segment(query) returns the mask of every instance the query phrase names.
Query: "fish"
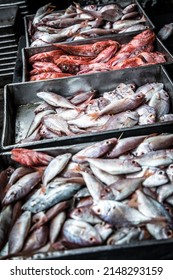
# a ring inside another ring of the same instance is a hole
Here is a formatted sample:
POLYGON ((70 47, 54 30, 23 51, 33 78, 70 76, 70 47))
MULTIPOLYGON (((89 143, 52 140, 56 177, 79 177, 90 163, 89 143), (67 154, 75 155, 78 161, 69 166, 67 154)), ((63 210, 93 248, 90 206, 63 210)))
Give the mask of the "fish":
POLYGON ((169 182, 169 179, 165 171, 158 169, 160 170, 156 170, 156 172, 152 175, 148 177, 144 180, 142 184, 143 184, 144 188, 145 187, 151 188, 158 187, 165 184, 169 182))
POLYGON ((81 247, 85 247, 97 245, 101 245, 102 244, 102 240, 99 234, 95 228, 91 225, 88 223, 83 221, 79 221, 72 219, 67 219, 64 224, 62 229, 62 233, 66 240, 71 243, 77 245, 81 247))
POLYGON ((166 149, 168 150, 163 150, 151 151, 147 153, 140 156, 136 156, 134 160, 142 166, 158 167, 164 165, 162 166, 167 166, 171 164, 173 162, 172 155, 172 150, 170 149, 166 149))
POLYGON ((137 94, 139 95, 123 98, 118 101, 116 100, 106 106, 105 108, 98 112, 90 114, 91 117, 96 118, 97 118, 105 114, 116 114, 124 111, 131 110, 135 109, 136 108, 141 104, 144 102, 144 98, 145 98, 143 94, 137 94))
POLYGON ((31 212, 27 211, 26 211, 21 214, 21 215, 17 220, 14 225, 9 235, 9 254, 15 254, 21 251, 24 245, 31 223, 31 212))
POLYGON ((78 220, 85 221, 93 225, 97 224, 102 222, 102 220, 97 217, 92 211, 91 207, 85 206, 81 207, 78 207, 71 210, 69 214, 69 217, 73 219, 78 220))
POLYGON ((26 175, 25 175, 21 178, 15 183, 10 187, 5 196, 2 202, 4 204, 2 205, 7 205, 17 201, 24 197, 41 181, 42 175, 42 170, 38 170, 40 171, 33 172, 26 175))
POLYGON ((156 117, 157 113, 155 108, 146 104, 144 104, 142 105, 136 109, 136 110, 139 115, 139 120, 138 124, 141 125, 147 124, 151 124, 156 122, 156 117))
POLYGON ((38 152, 36 151, 23 148, 13 148, 11 152, 11 159, 21 164, 29 167, 38 166, 43 166, 48 164, 53 158, 53 157, 49 155, 42 152, 38 152))
POLYGON ((113 228, 110 224, 102 222, 103 223, 99 223, 94 226, 95 228, 99 233, 99 234, 101 237, 103 241, 103 242, 107 240, 110 235, 113 231, 113 228))
POLYGON ((172 22, 168 24, 166 24, 159 30, 158 34, 157 34, 159 38, 163 41, 168 39, 168 38, 172 36, 173 32, 173 24, 172 22))
POLYGON ((40 80, 53 79, 57 78, 68 77, 72 75, 68 73, 50 72, 46 72, 44 73, 43 71, 43 73, 35 75, 33 75, 30 77, 30 81, 36 81, 40 80))
POLYGON ((50 190, 46 193, 40 191, 42 190, 38 190, 38 192, 32 196, 30 198, 22 207, 23 210, 31 211, 33 213, 37 213, 41 211, 43 211, 50 208, 56 204, 63 201, 68 200, 73 197, 73 196, 81 187, 81 185, 76 183, 70 183, 59 186, 58 188, 57 188, 50 190))
POLYGON ((59 234, 66 219, 66 214, 64 211, 59 213, 50 221, 50 227, 49 234, 50 242, 53 243, 55 242, 59 234))
POLYGON ((107 244, 110 245, 118 245, 127 244, 131 243, 135 241, 138 241, 141 233, 141 229, 140 228, 132 227, 130 228, 124 228, 118 229, 115 233, 111 235, 107 241, 107 244))
MULTIPOLYGON (((119 21, 115 21, 113 24, 113 29, 117 31, 119 31, 123 29, 123 28, 127 28, 134 25, 138 24, 142 22, 146 22, 146 20, 145 16, 143 16, 139 19, 126 19, 122 20, 122 19, 119 21)), ((127 15, 126 16, 127 18, 127 15)))
POLYGON ((67 153, 65 154, 56 156, 48 165, 45 170, 42 177, 42 181, 44 186, 45 186, 56 176, 63 170, 68 163, 72 155, 73 154, 67 153))
POLYGON ((92 172, 96 178, 97 178, 103 183, 106 185, 109 185, 115 182, 119 179, 119 176, 117 175, 112 175, 108 173, 103 170, 102 170, 91 164, 90 163, 90 167, 92 171, 92 172))
POLYGON ((96 167, 101 169, 110 174, 114 175, 118 175, 130 173, 133 173, 141 170, 141 166, 137 163, 136 159, 134 160, 115 159, 107 159, 91 158, 87 158, 87 161, 91 164, 95 165, 96 167))
POLYGON ((95 214, 97 215, 106 222, 114 226, 118 227, 135 225, 139 225, 144 224, 150 221, 152 219, 144 215, 136 209, 128 206, 121 202, 110 200, 100 200, 98 203, 93 205, 92 208, 95 214))
POLYGON ((161 203, 162 203, 168 198, 172 195, 173 195, 173 185, 171 181, 171 183, 169 182, 166 184, 162 185, 157 188, 157 200, 161 203))
POLYGON ((157 116, 157 118, 159 118, 163 115, 168 114, 170 109, 170 104, 169 100, 170 98, 168 93, 164 90, 160 90, 160 91, 154 94, 148 104, 150 105, 148 106, 151 106, 155 108, 157 116))
POLYGON ((68 136, 71 136, 75 134, 71 131, 70 130, 67 122, 57 114, 52 114, 54 115, 49 115, 44 117, 42 120, 43 124, 51 131, 54 133, 59 135, 60 132, 64 133, 68 136))
POLYGON ((35 15, 32 21, 32 25, 34 26, 38 26, 36 25, 40 23, 38 22, 46 15, 50 13, 54 10, 52 6, 51 7, 51 3, 49 3, 41 7, 37 10, 35 15))
POLYGON ((111 151, 106 154, 106 158, 114 158, 118 157, 123 154, 131 150, 136 148, 136 147, 140 145, 140 144, 146 137, 146 135, 140 135, 142 136, 128 137, 127 137, 123 139, 118 139, 117 143, 111 151))
POLYGON ((74 105, 64 97, 52 92, 37 92, 37 96, 45 101, 50 105, 54 106, 55 107, 59 107, 72 109, 76 109, 78 108, 74 105))
POLYGON ((137 9, 137 4, 136 3, 132 3, 132 4, 127 5, 122 11, 123 14, 127 14, 133 12, 137 9))
POLYGON ((0 213, 0 251, 1 251, 5 244, 8 238, 9 233, 12 223, 12 213, 13 209, 11 205, 7 205, 9 206, 3 208, 0 213))
POLYGON ((89 146, 76 153, 76 154, 72 156, 72 160, 79 163, 85 161, 85 158, 98 158, 103 156, 115 146, 117 142, 117 138, 111 138, 99 142, 89 146))

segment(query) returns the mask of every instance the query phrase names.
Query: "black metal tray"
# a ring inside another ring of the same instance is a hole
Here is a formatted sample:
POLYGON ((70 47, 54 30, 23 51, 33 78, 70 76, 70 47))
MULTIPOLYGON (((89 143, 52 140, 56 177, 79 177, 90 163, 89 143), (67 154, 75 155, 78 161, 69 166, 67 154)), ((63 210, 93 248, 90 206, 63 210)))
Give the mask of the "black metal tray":
MULTIPOLYGON (((52 260, 50 259, 63 260, 77 259, 88 260, 95 260, 93 259, 102 260, 123 260, 138 259, 147 260, 166 259, 166 255, 169 258, 172 253, 173 243, 173 238, 165 240, 153 240, 155 239, 140 241, 123 245, 105 245, 75 249, 71 249, 62 251, 49 252, 45 253, 39 253, 32 255, 15 257, 15 259, 33 259, 37 260, 41 259, 52 260)), ((85 147, 95 143, 98 139, 93 136, 92 143, 85 142, 81 144, 64 146, 65 147, 59 147, 36 149, 37 151, 44 152, 50 155, 54 156, 65 153, 69 152, 73 154, 85 147)), ((145 129, 131 130, 130 134, 126 133, 122 135, 122 139, 123 138, 130 136, 132 137, 142 135, 148 135, 152 133, 173 133, 173 128, 171 124, 166 124, 155 128, 151 128, 146 131, 145 129)), ((1 163, 4 168, 10 165, 15 167, 19 166, 15 162, 11 160, 11 152, 5 152, 0 154, 1 163)), ((110 135, 102 135, 99 140, 107 139, 111 137, 118 137, 121 135, 117 132, 110 135)))
MULTIPOLYGON (((23 71, 22 81, 25 82, 25 81, 29 81, 29 73, 31 66, 28 61, 31 56, 35 54, 49 51, 56 50, 57 48, 53 46, 47 45, 46 46, 40 47, 33 47, 23 48, 22 51, 23 71)), ((93 39, 86 39, 84 43, 84 41, 73 42, 67 43, 65 44, 72 45, 79 45, 93 43, 100 41, 103 41, 111 39, 112 40, 117 41, 122 45, 127 43, 134 38, 134 34, 125 34, 127 35, 120 34, 122 35, 106 36, 93 39)), ((165 63, 162 63, 162 65, 173 63, 173 56, 166 48, 158 38, 156 37, 154 44, 154 47, 155 51, 161 52, 165 55, 166 61, 165 63)), ((142 67, 144 66, 139 66, 142 67)))
POLYGON ((8 6, 6 7, 0 7, 0 34, 3 35, 7 34, 14 33, 17 31, 18 22, 19 18, 19 10, 18 6, 14 6, 8 7, 8 6))
MULTIPOLYGON (((8 85, 5 87, 4 96, 4 120, 2 138, 2 149, 6 150, 16 147, 44 147, 60 145, 66 145, 70 142, 72 144, 91 141, 94 139, 99 139, 104 135, 105 137, 110 136, 116 131, 127 133, 131 133, 131 128, 125 128, 112 131, 103 131, 95 133, 89 133, 81 135, 60 137, 56 139, 43 140, 27 143, 16 143, 26 136, 29 127, 34 116, 34 110, 40 100, 35 94, 39 91, 49 91, 56 92, 64 96, 68 96, 72 95, 77 91, 83 90, 88 91, 95 88, 100 94, 106 91, 113 90, 120 82, 129 83, 133 82, 138 86, 142 85, 148 82, 163 82, 165 86, 165 90, 169 93, 171 101, 171 110, 173 113, 173 84, 164 68, 164 67, 157 65, 153 66, 129 69, 86 75, 77 76, 61 79, 57 79, 46 81, 19 83, 8 85)), ((132 129, 138 130, 141 126, 145 130, 153 128, 160 127, 160 123, 155 123, 155 124, 136 126, 132 129)))
MULTIPOLYGON (((118 4, 120 4, 123 8, 127 3, 127 5, 132 3, 136 3, 137 4, 137 8, 141 16, 144 15, 146 19, 145 25, 147 26, 151 29, 155 29, 155 27, 154 25, 148 17, 144 10, 140 4, 137 0, 128 0, 130 1, 126 1, 126 3, 123 3, 125 1, 122 1, 123 2, 118 4)), ((24 17, 24 23, 25 33, 26 41, 26 45, 28 48, 31 44, 30 36, 29 35, 28 30, 28 26, 29 22, 33 20, 34 16, 35 15, 28 15, 24 17)), ((141 31, 136 31, 132 32, 125 32, 122 34, 136 34, 140 32, 141 31)), ((106 3, 108 4, 101 4, 97 6, 105 6, 111 3, 106 3)), ((103 38, 106 36, 99 36, 96 38, 103 38)), ((119 1, 115 1, 117 0, 111 2, 114 2, 112 3, 121 2, 119 1)), ((82 40, 78 40, 75 42, 80 41, 82 40)), ((65 10, 60 10, 61 12, 65 10)), ((85 38, 84 40, 81 41, 85 41, 85 38)), ((58 10, 57 12, 59 12, 58 10)), ((63 42, 65 42, 64 40, 63 42)))

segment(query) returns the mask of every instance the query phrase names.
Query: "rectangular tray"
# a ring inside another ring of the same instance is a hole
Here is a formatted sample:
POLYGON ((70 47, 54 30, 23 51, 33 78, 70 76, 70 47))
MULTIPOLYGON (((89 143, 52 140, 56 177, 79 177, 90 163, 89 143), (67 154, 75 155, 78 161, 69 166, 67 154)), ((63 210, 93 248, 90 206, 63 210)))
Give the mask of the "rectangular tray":
POLYGON ((15 33, 17 29, 17 27, 19 16, 19 10, 18 6, 14 5, 16 6, 12 5, 14 6, 0 7, 0 34, 3 35, 13 33, 15 33))
POLYGON ((138 126, 131 128, 124 128, 115 130, 103 131, 95 133, 89 133, 81 135, 69 136, 65 136, 55 139, 43 140, 27 143, 16 143, 25 137, 34 115, 33 111, 40 101, 40 100, 36 95, 37 92, 42 91, 47 91, 56 92, 64 97, 72 95, 77 91, 83 90, 88 91, 95 88, 100 93, 112 90, 121 82, 128 83, 134 82, 138 86, 142 85, 148 82, 163 82, 165 86, 165 90, 169 93, 171 101, 171 110, 173 113, 173 84, 164 68, 164 67, 157 65, 148 67, 120 70, 108 72, 77 76, 66 79, 66 78, 57 80, 57 79, 46 81, 42 81, 30 83, 18 83, 5 86, 4 97, 4 119, 2 141, 2 149, 6 150, 16 147, 44 147, 60 145, 65 145, 69 143, 78 143, 92 141, 93 137, 99 139, 104 135, 111 135, 116 131, 127 133, 131 133, 132 128, 137 130, 142 127, 146 132, 148 128, 160 127, 160 123, 138 126))
MULTIPOLYGON (((57 48, 53 46, 45 45, 47 46, 39 47, 33 47, 23 48, 22 51, 23 70, 22 81, 24 82, 29 81, 29 76, 30 66, 28 61, 31 56, 37 53, 40 53, 50 51, 58 49, 57 48)), ((84 41, 80 42, 75 42, 67 43, 65 44, 72 45, 79 45, 93 43, 100 41, 103 41, 111 39, 112 40, 117 41, 122 45, 128 43, 134 36, 134 34, 126 34, 125 36, 123 35, 114 35, 113 37, 107 36, 100 38, 90 39, 86 39, 84 43, 84 41)), ((157 51, 161 52, 165 55, 166 59, 166 62, 161 64, 164 65, 172 63, 173 63, 173 55, 169 52, 161 41, 156 37, 154 44, 154 50, 157 51)), ((144 66, 139 66, 142 67, 144 66)))
MULTIPOLYGON (((149 18, 142 7, 138 2, 139 1, 133 0, 128 0, 130 1, 126 1, 126 3, 119 3, 122 7, 126 5, 128 3, 136 3, 137 5, 138 10, 140 14, 140 15, 144 15, 146 19, 146 25, 151 29, 155 29, 155 27, 154 25, 149 18)), ((28 31, 28 27, 29 21, 33 20, 34 16, 35 15, 28 15, 24 17, 24 23, 25 33, 26 41, 26 45, 28 48, 31 44, 30 37, 28 31)), ((122 34, 135 34, 139 32, 140 31, 136 31, 132 32, 125 32, 122 34)), ((106 3, 108 4, 101 4, 97 6, 105 6, 111 3, 106 3)), ((97 38, 102 38, 105 36, 97 36, 97 38)), ((113 3, 120 2, 115 0, 113 3)), ((85 43, 85 39, 81 41, 84 41, 85 43)), ((66 42, 66 39, 65 41, 62 42, 66 42)), ((59 12, 58 10, 57 12, 59 12)))
MULTIPOLYGON (((165 259, 172 254, 173 238, 166 240, 147 240, 121 245, 105 245, 75 249, 68 250, 43 253, 39 253, 32 255, 15 257, 15 259, 44 259, 48 260, 53 259, 60 260, 77 259, 90 260, 99 259, 115 260, 138 259, 149 260, 153 259, 155 260, 160 258, 165 259)), ((77 152, 83 148, 95 143, 99 139, 93 138, 91 143, 83 142, 85 143, 74 145, 68 145, 63 147, 43 148, 39 148, 35 150, 47 153, 53 156, 69 152, 73 154, 77 152)), ((169 124, 167 124, 162 127, 157 127, 156 129, 150 128, 147 132, 142 129, 136 130, 132 130, 130 136, 148 135, 152 133, 173 133, 173 127, 169 124)), ((2 167, 6 168, 10 165, 16 167, 19 165, 10 159, 11 152, 3 152, 0 156, 2 167)), ((99 141, 110 138, 110 135, 106 135, 106 139, 103 134, 99 141)), ((116 132, 111 135, 111 137, 119 137, 119 133, 116 132)), ((124 135, 123 133, 122 138, 128 137, 130 135, 124 135)))

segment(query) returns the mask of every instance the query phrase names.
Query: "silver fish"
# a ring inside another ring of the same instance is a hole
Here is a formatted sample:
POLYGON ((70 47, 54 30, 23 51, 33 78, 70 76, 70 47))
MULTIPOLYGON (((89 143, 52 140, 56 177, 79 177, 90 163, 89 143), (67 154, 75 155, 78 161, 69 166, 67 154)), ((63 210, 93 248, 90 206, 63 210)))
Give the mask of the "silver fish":
POLYGON ((173 154, 171 149, 166 149, 168 150, 162 150, 152 151, 140 156, 135 157, 135 161, 139 163, 142 166, 150 166, 157 167, 163 165, 163 166, 167 166, 173 163, 173 154))
POLYGON ((91 158, 96 158, 104 156, 109 151, 115 146, 117 142, 117 138, 112 138, 108 139, 101 141, 83 149, 74 155, 73 154, 72 160, 76 162, 81 162, 83 161, 84 159, 84 162, 86 157, 91 158))
POLYGON ((24 245, 31 223, 31 212, 27 211, 25 211, 17 220, 12 229, 9 236, 9 252, 10 254, 17 253, 21 251, 24 245))
POLYGON ((51 115, 45 116, 42 120, 43 124, 51 131, 55 133, 63 132, 64 133, 69 136, 74 135, 69 129, 68 124, 63 118, 60 118, 58 114, 53 114, 55 115, 51 115))
POLYGON ((115 158, 131 150, 136 148, 146 137, 146 135, 141 136, 129 137, 128 137, 121 139, 118 140, 116 145, 115 146, 111 151, 106 154, 106 158, 115 158))
POLYGON ((92 164, 110 174, 115 175, 122 174, 133 173, 141 170, 141 168, 139 164, 136 161, 132 160, 114 159, 105 159, 87 158, 87 161, 91 164, 92 164))
POLYGON ((166 184, 165 184, 157 188, 157 198, 160 203, 164 203, 162 202, 167 199, 169 196, 173 195, 173 183, 168 183, 166 184))
POLYGON ((169 179, 165 171, 158 169, 160 170, 156 170, 156 172, 152 175, 145 179, 142 184, 145 187, 150 187, 148 188, 158 187, 167 183, 168 183, 169 179))
POLYGON ((84 221, 94 225, 98 223, 100 223, 103 221, 96 216, 92 211, 91 207, 86 206, 82 207, 78 207, 71 210, 69 214, 69 217, 73 219, 78 220, 84 221))
POLYGON ((44 186, 45 186, 56 176, 65 168, 70 159, 72 155, 73 154, 68 153, 64 153, 66 154, 56 156, 48 165, 45 170, 42 177, 42 181, 44 186))
POLYGON ((104 222, 100 223, 99 223, 94 226, 95 228, 99 233, 99 234, 104 242, 105 241, 107 240, 107 239, 113 231, 113 227, 109 224, 104 222))
POLYGON ((56 112, 53 110, 45 110, 47 111, 43 111, 39 113, 37 113, 37 114, 32 121, 31 124, 27 133, 27 137, 29 137, 37 128, 41 123, 43 117, 50 114, 54 114, 56 112))
POLYGON ((119 179, 119 176, 117 175, 112 175, 108 173, 103 170, 102 170, 91 164, 90 163, 90 167, 92 171, 92 172, 96 178, 97 178, 102 182, 107 185, 109 185, 115 182, 119 179))
POLYGON ((67 219, 64 224, 62 229, 62 233, 68 242, 81 246, 91 246, 98 245, 102 244, 102 240, 99 234, 95 228, 88 223, 87 223, 83 221, 79 221, 71 219, 67 219))
POLYGON ((163 41, 163 40, 167 40, 173 33, 173 24, 172 22, 168 24, 166 24, 160 29, 158 33, 158 37, 163 41))
POLYGON ((165 114, 161 116, 159 120, 162 122, 171 121, 173 121, 173 114, 169 113, 171 114, 165 114))
POLYGON ((73 195, 81 188, 81 184, 69 183, 68 184, 62 185, 57 187, 57 188, 50 190, 46 193, 38 191, 37 193, 30 197, 30 199, 24 204, 22 208, 25 210, 31 211, 33 213, 37 213, 44 210, 48 209, 53 206, 59 202, 67 200, 73 197, 73 195))
POLYGON ((63 211, 58 214, 51 220, 50 225, 50 229, 49 234, 50 242, 53 243, 55 242, 59 234, 64 223, 66 219, 66 213, 63 211))
POLYGON ((3 204, 6 205, 7 205, 20 199, 26 196, 41 180, 42 174, 43 171, 41 170, 34 172, 28 174, 24 176, 20 179, 14 184, 13 184, 7 192, 3 200, 3 204))
POLYGON ((98 203, 92 206, 93 211, 102 219, 106 222, 119 227, 124 226, 139 225, 150 221, 150 218, 145 216, 137 210, 134 208, 128 206, 120 202, 111 200, 100 200, 98 203))
POLYGON ((134 19, 130 20, 129 18, 129 20, 125 20, 115 21, 113 24, 113 29, 117 31, 119 31, 123 29, 123 28, 127 28, 134 25, 138 24, 142 22, 146 22, 146 19, 143 15, 141 18, 136 20, 134 19))
POLYGON ((156 122, 156 110, 155 108, 150 106, 146 104, 144 104, 142 105, 135 110, 138 112, 139 116, 139 120, 138 124, 140 125, 147 124, 151 124, 156 122))
POLYGON ((159 90, 161 91, 155 93, 152 97, 148 104, 150 106, 155 108, 158 119, 159 118, 163 115, 168 114, 170 109, 170 99, 169 95, 166 91, 162 89, 163 90, 159 90))
POLYGON ((10 205, 8 206, 3 208, 0 213, 0 251, 1 251, 7 240, 7 239, 11 225, 12 219, 12 206, 10 205))
POLYGON ((147 83, 143 85, 139 87, 138 87, 135 93, 135 94, 142 93, 145 95, 145 99, 147 103, 157 91, 158 92, 163 89, 164 85, 163 83, 147 83))
POLYGON ((38 91, 37 96, 40 98, 44 100, 49 104, 56 107, 60 107, 72 109, 76 109, 76 106, 71 103, 67 98, 64 98, 64 97, 52 92, 39 92, 38 91))
POLYGON ((38 249, 46 245, 48 239, 48 235, 49 231, 48 232, 48 227, 47 225, 43 225, 31 233, 26 240, 23 250, 23 252, 30 252, 38 249))
POLYGON ((111 236, 110 237, 107 242, 108 245, 117 245, 128 244, 134 241, 140 240, 139 239, 141 233, 141 229, 139 228, 133 227, 131 228, 123 228, 119 229, 111 236))

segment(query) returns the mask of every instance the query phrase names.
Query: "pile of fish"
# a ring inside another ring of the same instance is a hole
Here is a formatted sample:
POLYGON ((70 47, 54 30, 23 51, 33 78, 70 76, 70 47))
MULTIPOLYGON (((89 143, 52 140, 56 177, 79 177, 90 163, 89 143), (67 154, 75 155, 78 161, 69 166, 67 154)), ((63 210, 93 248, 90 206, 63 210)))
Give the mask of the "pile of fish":
POLYGON ((65 77, 74 75, 87 74, 104 71, 108 71, 133 67, 167 62, 164 54, 154 50, 155 33, 150 30, 146 30, 135 36, 126 44, 121 45, 119 42, 112 40, 96 41, 98 42, 79 45, 61 44, 53 44, 56 50, 45 52, 37 53, 29 58, 29 64, 31 67, 29 74, 29 79, 32 81, 65 77))
POLYGON ((87 92, 77 92, 73 95, 68 97, 64 97, 56 93, 50 92, 38 92, 36 95, 44 101, 36 107, 34 116, 25 138, 20 141, 22 143, 37 141, 43 139, 47 139, 58 138, 64 136, 73 136, 88 133, 93 133, 110 130, 121 129, 127 127, 133 127, 136 125, 144 125, 173 120, 173 114, 171 114, 170 101, 169 94, 164 89, 164 83, 148 83, 136 88, 135 83, 127 84, 121 83, 111 91, 100 94, 94 89, 87 92))
POLYGON ((75 3, 74 5, 70 5, 66 10, 54 13, 50 3, 38 9, 33 19, 29 22, 28 27, 28 31, 31 41, 31 47, 45 45, 45 43, 52 43, 66 41, 74 41, 79 40, 118 33, 130 32, 134 31, 143 30, 147 28, 146 24, 146 20, 144 16, 139 13, 138 8, 136 3, 131 4, 123 8, 119 5, 114 3, 107 5, 101 6, 93 5, 89 5, 82 8, 79 4, 75 3))
POLYGON ((56 251, 100 245, 112 245, 127 244, 144 240, 158 240, 172 238, 173 232, 173 134, 165 133, 161 134, 143 135, 119 139, 115 138, 108 139, 98 142, 83 145, 82 149, 76 146, 78 150, 74 152, 74 148, 67 148, 64 154, 61 149, 59 154, 54 157, 43 152, 18 148, 12 150, 10 157, 21 165, 16 169, 9 167, 0 173, 1 190, 0 235, 0 248, 2 256, 13 257, 17 255, 27 256, 34 253, 56 251))

